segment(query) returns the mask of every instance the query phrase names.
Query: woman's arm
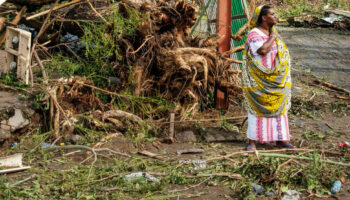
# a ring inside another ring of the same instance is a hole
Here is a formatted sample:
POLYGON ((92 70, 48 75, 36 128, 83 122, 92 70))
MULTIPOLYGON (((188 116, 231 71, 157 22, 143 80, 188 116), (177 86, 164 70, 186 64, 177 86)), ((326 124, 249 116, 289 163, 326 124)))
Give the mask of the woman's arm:
POLYGON ((271 32, 269 40, 266 41, 257 51, 258 54, 262 55, 266 55, 271 49, 273 45, 276 38, 277 38, 277 34, 275 32, 271 32))

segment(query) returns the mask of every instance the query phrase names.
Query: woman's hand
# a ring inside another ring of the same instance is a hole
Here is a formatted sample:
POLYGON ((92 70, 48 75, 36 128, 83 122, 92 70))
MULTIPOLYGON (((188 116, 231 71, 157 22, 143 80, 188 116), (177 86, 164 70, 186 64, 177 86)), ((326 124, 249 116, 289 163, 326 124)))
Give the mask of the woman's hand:
POLYGON ((262 45, 262 47, 257 50, 257 53, 261 55, 266 55, 271 49, 274 43, 276 38, 277 38, 277 34, 272 30, 270 34, 270 38, 262 45))
POLYGON ((271 31, 270 35, 270 39, 276 39, 277 38, 277 34, 273 31, 271 31))

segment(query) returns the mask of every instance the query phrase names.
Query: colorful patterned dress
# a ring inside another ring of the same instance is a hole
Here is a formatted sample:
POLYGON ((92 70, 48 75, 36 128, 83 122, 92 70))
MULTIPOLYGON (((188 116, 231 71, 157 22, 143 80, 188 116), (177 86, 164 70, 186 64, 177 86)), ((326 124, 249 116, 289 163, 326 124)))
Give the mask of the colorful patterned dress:
MULTIPOLYGON (((247 136, 249 139, 263 143, 277 141, 290 141, 289 131, 288 116, 287 112, 281 116, 268 118, 266 117, 259 117, 252 114, 248 111, 248 125, 247 136)), ((275 60, 277 53, 277 46, 275 41, 270 51, 265 55, 260 55, 256 52, 270 37, 257 28, 253 28, 248 34, 248 44, 250 53, 253 57, 261 62, 263 66, 271 69, 275 67, 275 60)))

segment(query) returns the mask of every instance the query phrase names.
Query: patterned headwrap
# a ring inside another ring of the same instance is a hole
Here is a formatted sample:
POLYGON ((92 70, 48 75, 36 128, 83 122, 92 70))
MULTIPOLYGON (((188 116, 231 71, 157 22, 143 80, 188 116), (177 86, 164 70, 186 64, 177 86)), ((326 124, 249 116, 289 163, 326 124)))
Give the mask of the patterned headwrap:
POLYGON ((261 6, 257 7, 254 11, 253 15, 248 28, 249 31, 256 27, 257 26, 257 22, 263 6, 262 4, 261 6))

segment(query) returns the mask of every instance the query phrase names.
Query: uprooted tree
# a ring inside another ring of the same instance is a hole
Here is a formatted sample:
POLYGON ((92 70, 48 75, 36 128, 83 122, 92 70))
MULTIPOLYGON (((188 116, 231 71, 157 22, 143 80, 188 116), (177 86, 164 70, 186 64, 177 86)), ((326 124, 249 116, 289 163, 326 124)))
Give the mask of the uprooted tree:
MULTIPOLYGON (((233 70, 230 65, 241 63, 241 61, 229 58, 231 54, 244 50, 244 45, 223 53, 218 52, 218 44, 221 38, 218 34, 207 38, 194 37, 188 34, 196 20, 197 6, 182 0, 175 3, 161 1, 157 3, 146 2, 141 4, 129 1, 115 3, 105 0, 95 1, 91 0, 81 1, 77 0, 70 6, 56 5, 57 1, 45 16, 39 17, 41 13, 27 17, 27 23, 41 28, 34 41, 33 53, 42 59, 51 58, 51 62, 44 66, 51 79, 41 88, 46 95, 41 101, 49 101, 50 105, 48 121, 48 128, 55 131, 54 138, 73 131, 72 125, 79 114, 84 113, 102 123, 108 121, 117 127, 121 127, 120 117, 125 117, 125 113, 117 116, 103 117, 105 112, 109 110, 125 110, 135 114, 133 120, 137 116, 154 120, 167 116, 167 110, 180 113, 187 113, 213 106, 213 95, 215 88, 226 88, 232 98, 240 97, 242 92, 240 86, 240 70, 233 70), (80 36, 72 40, 64 40, 69 34, 80 36), (169 107, 164 106, 166 101, 174 103, 169 107), (62 76, 67 78, 54 79, 62 76), (164 109, 160 109, 161 104, 164 109)), ((236 40, 242 39, 246 29, 246 24, 232 38, 236 40)), ((90 124, 91 120, 85 120, 84 125, 90 124)), ((36 5, 47 1, 35 1, 36 5)), ((40 60, 37 56, 36 61, 41 66, 40 60)), ((140 125, 141 117, 136 124, 140 125)), ((24 3, 19 0, 15 3, 24 3)), ((254 6, 253 0, 250 8, 254 6)))

